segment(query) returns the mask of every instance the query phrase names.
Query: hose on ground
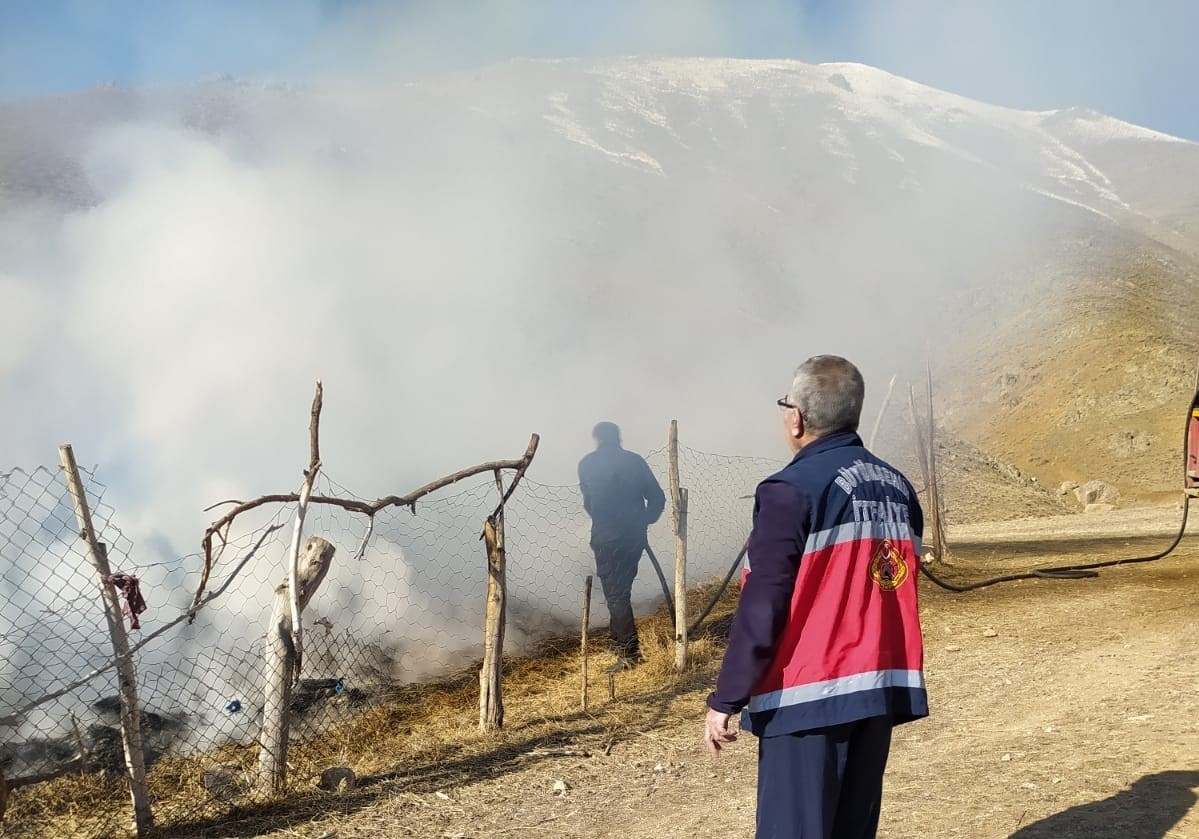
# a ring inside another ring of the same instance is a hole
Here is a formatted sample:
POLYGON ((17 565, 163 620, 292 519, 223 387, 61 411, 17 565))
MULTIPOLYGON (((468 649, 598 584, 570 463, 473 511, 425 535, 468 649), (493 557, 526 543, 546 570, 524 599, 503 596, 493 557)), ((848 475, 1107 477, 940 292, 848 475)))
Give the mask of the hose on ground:
MULTIPOLYGON (((1174 551, 1183 539, 1187 526, 1192 496, 1184 490, 1181 523, 1175 536, 1165 549, 1151 555, 1089 563, 1047 567, 1024 572, 1000 576, 970 583, 958 584, 943 579, 930 570, 927 564, 921 563, 921 569, 925 576, 938 586, 950 592, 961 593, 972 591, 1002 583, 1031 579, 1075 579, 1099 576, 1095 569, 1156 561, 1164 558, 1174 551)), ((1199 370, 1197 370, 1196 392, 1187 413, 1187 421, 1183 436, 1183 474, 1185 487, 1190 427, 1193 413, 1199 406, 1199 370)))

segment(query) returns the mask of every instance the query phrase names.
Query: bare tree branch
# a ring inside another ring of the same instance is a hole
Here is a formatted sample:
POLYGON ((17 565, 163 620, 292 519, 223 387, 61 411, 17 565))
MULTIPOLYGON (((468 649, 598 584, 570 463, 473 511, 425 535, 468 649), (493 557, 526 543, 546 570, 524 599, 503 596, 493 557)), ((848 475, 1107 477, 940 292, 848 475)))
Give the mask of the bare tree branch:
POLYGON ((303 627, 300 613, 302 608, 299 578, 299 567, 303 526, 314 482, 320 468, 319 447, 319 423, 323 400, 323 385, 317 381, 311 411, 310 428, 310 462, 304 473, 304 480, 297 506, 289 552, 289 601, 292 625, 292 653, 294 657, 294 683, 298 684, 302 667, 303 641, 303 627))
MULTIPOLYGON (((501 492, 501 500, 493 512, 487 520, 494 522, 500 514, 526 472, 534 457, 539 444, 539 434, 533 433, 527 449, 516 468, 516 472, 506 492, 501 492)), ((497 467, 496 474, 497 485, 502 491, 502 482, 497 467)))
MULTIPOLYGON (((526 454, 519 459, 492 461, 463 469, 435 480, 403 496, 391 495, 369 502, 335 497, 312 495, 308 503, 334 506, 370 517, 389 507, 407 507, 414 511, 416 502, 425 496, 465 479, 498 469, 527 470, 539 441, 539 435, 533 434, 526 454)), ((202 597, 210 574, 213 560, 213 539, 218 539, 223 547, 229 527, 239 515, 267 504, 298 502, 300 496, 296 493, 265 495, 239 504, 207 528, 202 544, 205 561, 205 566, 195 599, 197 604, 202 597)), ((510 496, 516 480, 506 494, 510 496)))

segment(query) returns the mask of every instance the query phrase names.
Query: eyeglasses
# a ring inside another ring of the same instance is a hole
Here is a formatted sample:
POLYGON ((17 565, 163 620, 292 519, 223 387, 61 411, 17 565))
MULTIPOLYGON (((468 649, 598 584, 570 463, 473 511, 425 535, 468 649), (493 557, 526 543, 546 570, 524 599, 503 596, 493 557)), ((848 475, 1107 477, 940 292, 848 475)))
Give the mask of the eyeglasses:
POLYGON ((775 401, 780 409, 786 410, 793 409, 798 411, 799 407, 789 401, 787 395, 775 401))

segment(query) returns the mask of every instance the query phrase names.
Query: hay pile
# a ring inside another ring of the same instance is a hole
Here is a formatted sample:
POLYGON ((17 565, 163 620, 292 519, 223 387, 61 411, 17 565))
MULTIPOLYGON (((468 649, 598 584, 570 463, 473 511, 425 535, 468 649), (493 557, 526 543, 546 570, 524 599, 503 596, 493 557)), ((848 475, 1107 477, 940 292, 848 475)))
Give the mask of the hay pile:
MULTIPOLYGON (((167 837, 224 836, 235 821, 238 835, 250 836, 360 806, 385 785, 411 786, 414 767, 421 767, 419 784, 452 785, 487 775, 498 775, 534 748, 604 749, 615 732, 645 725, 645 699, 691 690, 710 681, 723 653, 726 628, 736 601, 736 586, 729 587, 690 644, 690 668, 681 676, 674 671, 673 628, 665 607, 638 622, 646 663, 615 676, 616 700, 608 700, 608 679, 601 669, 614 659, 605 651, 606 633, 601 632, 589 642, 589 709, 581 711, 581 657, 577 637, 545 640, 532 655, 504 660, 505 730, 484 734, 478 730, 478 661, 464 662, 459 672, 434 682, 398 686, 356 716, 308 742, 292 746, 289 756, 289 787, 285 795, 267 800, 246 785, 256 769, 257 747, 229 746, 186 757, 165 757, 148 772, 158 835, 167 837), (317 788, 321 772, 333 766, 350 767, 360 780, 357 790, 334 794, 317 788), (211 779, 218 772, 235 783, 215 786, 211 779)), ((123 779, 91 774, 65 777, 12 792, 6 826, 0 836, 70 839, 131 835, 129 797, 123 779)), ((693 615, 707 603, 718 587, 713 582, 688 593, 693 615)))

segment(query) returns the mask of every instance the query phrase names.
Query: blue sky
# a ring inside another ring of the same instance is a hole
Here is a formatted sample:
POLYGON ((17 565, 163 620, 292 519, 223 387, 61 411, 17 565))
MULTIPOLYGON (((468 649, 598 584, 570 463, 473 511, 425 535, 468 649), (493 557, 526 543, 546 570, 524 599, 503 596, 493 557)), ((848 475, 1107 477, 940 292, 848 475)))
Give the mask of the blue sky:
POLYGON ((217 74, 312 81, 341 73, 388 73, 417 77, 512 57, 631 54, 784 57, 810 61, 858 61, 983 101, 1034 109, 1082 105, 1173 134, 1199 140, 1199 3, 1192 0, 1041 0, 639 0, 389 0, 0 0, 0 98, 89 87, 106 80, 126 85, 181 83, 217 74))

